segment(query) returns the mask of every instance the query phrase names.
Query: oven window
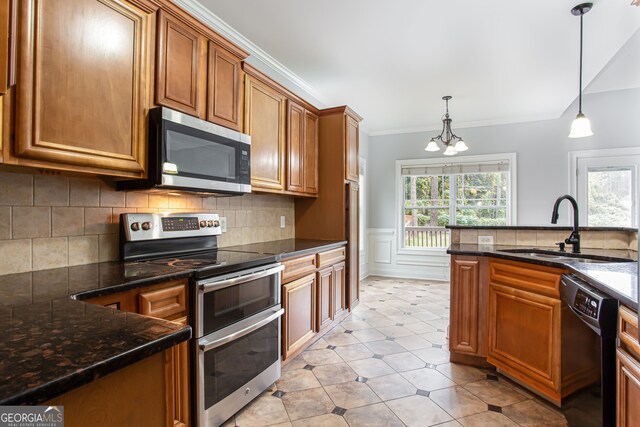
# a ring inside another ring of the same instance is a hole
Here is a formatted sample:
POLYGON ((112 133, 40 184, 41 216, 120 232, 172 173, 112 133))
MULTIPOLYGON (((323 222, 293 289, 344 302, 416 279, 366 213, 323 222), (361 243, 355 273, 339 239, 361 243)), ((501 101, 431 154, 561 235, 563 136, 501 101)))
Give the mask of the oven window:
POLYGON ((279 303, 278 298, 278 285, 275 274, 259 279, 214 291, 209 291, 203 295, 203 329, 201 336, 205 335, 262 311, 279 303))
POLYGON ((166 132, 166 152, 167 162, 175 164, 178 169, 178 174, 183 175, 197 175, 220 178, 226 180, 236 180, 236 162, 235 147, 168 129, 166 132))
POLYGON ((204 353, 204 388, 205 410, 222 400, 257 376, 278 360, 279 356, 278 348, 280 343, 279 334, 279 317, 266 325, 246 335, 224 345, 210 350, 204 353))

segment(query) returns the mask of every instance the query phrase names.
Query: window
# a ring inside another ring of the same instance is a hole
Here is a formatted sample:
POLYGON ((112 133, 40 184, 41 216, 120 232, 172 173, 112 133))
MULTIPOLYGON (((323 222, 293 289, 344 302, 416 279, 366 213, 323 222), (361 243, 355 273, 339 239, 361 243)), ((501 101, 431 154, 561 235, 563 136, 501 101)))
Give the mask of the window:
POLYGON ((580 223, 590 226, 634 227, 638 225, 637 211, 637 186, 638 169, 640 165, 640 152, 636 149, 614 149, 612 150, 594 150, 570 153, 570 159, 573 167, 576 171, 576 179, 572 186, 572 193, 576 195, 580 210, 580 223))
POLYGON ((515 160, 515 155, 510 155, 505 159, 492 160, 485 158, 495 156, 477 156, 462 158, 456 162, 446 164, 425 160, 399 161, 398 168, 401 184, 400 231, 402 248, 447 248, 450 244, 450 234, 445 225, 506 225, 511 223, 510 197, 511 183, 511 166, 515 160))

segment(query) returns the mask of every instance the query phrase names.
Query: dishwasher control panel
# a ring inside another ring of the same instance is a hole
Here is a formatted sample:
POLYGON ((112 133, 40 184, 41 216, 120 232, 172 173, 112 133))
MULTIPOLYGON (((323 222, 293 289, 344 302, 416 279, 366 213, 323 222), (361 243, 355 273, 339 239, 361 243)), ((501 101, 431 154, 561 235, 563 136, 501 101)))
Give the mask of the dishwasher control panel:
POLYGON ((579 312, 594 319, 598 319, 599 309, 599 299, 594 298, 582 290, 577 290, 574 301, 573 305, 574 309, 579 312))

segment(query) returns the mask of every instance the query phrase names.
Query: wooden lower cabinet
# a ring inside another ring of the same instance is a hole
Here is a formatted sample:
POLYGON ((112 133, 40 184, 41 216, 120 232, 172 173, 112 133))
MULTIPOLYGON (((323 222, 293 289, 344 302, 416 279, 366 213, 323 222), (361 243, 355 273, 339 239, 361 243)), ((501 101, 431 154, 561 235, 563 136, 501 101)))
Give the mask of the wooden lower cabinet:
POLYGON ((342 315, 346 314, 347 307, 346 294, 346 266, 345 262, 341 262, 333 266, 334 284, 334 319, 340 319, 342 315))
MULTIPOLYGON (((188 284, 186 279, 182 279, 150 286, 144 288, 107 295, 86 300, 86 302, 105 306, 117 309, 172 321, 184 325, 188 324, 187 288, 188 284)), ((166 414, 169 425, 177 427, 188 427, 190 423, 190 391, 189 358, 189 340, 165 351, 165 364, 166 414)))
POLYGON ((638 322, 637 313, 621 305, 619 312, 618 332, 619 336, 619 346, 616 357, 617 384, 616 403, 617 427, 629 427, 640 426, 640 407, 637 402, 640 402, 640 347, 638 339, 638 322))
POLYGON ((284 285, 282 289, 282 304, 285 312, 282 318, 283 342, 282 354, 283 360, 287 360, 291 355, 295 353, 314 337, 316 330, 316 274, 313 273, 293 281, 284 285))
POLYGON ((486 266, 487 262, 485 257, 451 256, 451 296, 449 344, 452 361, 460 354, 486 358, 487 352, 486 344, 487 288, 486 266))
POLYGON ((142 427, 175 426, 172 420, 167 418, 169 410, 166 399, 168 384, 162 374, 167 362, 165 353, 158 353, 143 360, 112 373, 50 400, 42 405, 64 406, 64 425, 68 427, 87 427, 137 426, 142 427))
POLYGON ((488 361, 509 374, 535 388, 556 401, 561 400, 561 346, 560 323, 561 301, 557 299, 510 287, 491 283, 489 289, 488 361))
POLYGON ((334 318, 334 295, 335 277, 333 267, 328 267, 317 272, 317 310, 318 310, 316 331, 320 331, 331 325, 334 318))

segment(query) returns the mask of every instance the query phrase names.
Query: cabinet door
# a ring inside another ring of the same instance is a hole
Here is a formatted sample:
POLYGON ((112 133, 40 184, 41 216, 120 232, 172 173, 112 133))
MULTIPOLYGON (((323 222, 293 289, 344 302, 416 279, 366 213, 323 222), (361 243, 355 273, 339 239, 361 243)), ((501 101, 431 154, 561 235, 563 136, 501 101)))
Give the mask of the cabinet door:
MULTIPOLYGON (((166 363, 165 374, 167 382, 167 400, 169 403, 167 409, 167 416, 170 426, 179 427, 188 427, 190 423, 189 388, 189 350, 188 341, 179 344, 166 351, 165 359, 166 363)), ((186 316, 179 319, 173 320, 173 322, 184 325, 188 324, 186 316)))
POLYGON ((317 195, 319 190, 318 169, 318 116, 310 111, 305 111, 305 137, 304 170, 304 192, 308 194, 317 195))
POLYGON ((306 189, 304 187, 305 175, 305 147, 306 143, 305 132, 305 109, 289 99, 288 103, 287 126, 287 191, 302 192, 306 189))
POLYGON ((15 64, 17 25, 17 4, 18 0, 0 0, 0 44, 2 47, 0 50, 0 95, 6 93, 10 87, 14 85, 16 76, 15 64))
POLYGON ((489 339, 488 362, 494 365, 548 396, 551 400, 560 401, 561 360, 560 301, 561 300, 501 285, 489 283, 489 318, 488 333, 489 339))
POLYGON ((480 299, 479 279, 480 261, 476 258, 462 258, 453 256, 451 262, 451 309, 450 332, 450 350, 473 355, 480 355, 479 325, 480 319, 479 315, 480 299))
POLYGON ((357 184, 351 183, 347 183, 347 224, 348 258, 347 256, 348 268, 347 272, 348 276, 349 308, 351 311, 359 302, 359 290, 360 286, 359 277, 359 188, 357 184))
POLYGON ((358 166, 359 158, 358 160, 359 146, 359 126, 358 121, 347 115, 346 117, 345 142, 345 163, 346 161, 345 170, 345 179, 357 182, 359 178, 358 166))
POLYGON ((120 176, 143 176, 145 172, 146 154, 145 112, 149 105, 150 68, 153 8, 141 9, 143 2, 136 2, 136 6, 124 0, 76 0, 54 1, 20 0, 18 4, 19 38, 18 75, 16 98, 16 130, 13 162, 26 165, 120 176))
POLYGON ((334 318, 339 316, 345 312, 346 308, 346 273, 345 262, 341 262, 333 266, 334 282, 334 318))
POLYGON ((208 60, 207 95, 207 120, 232 129, 240 131, 242 127, 241 118, 241 60, 228 52, 213 42, 209 41, 208 60))
POLYGON ((281 191, 285 189, 285 130, 286 108, 286 96, 247 74, 245 81, 245 133, 251 134, 251 164, 252 186, 258 189, 281 191))
POLYGON ((156 61, 156 103, 195 116, 201 117, 200 96, 204 86, 205 72, 204 49, 206 48, 203 36, 186 24, 169 14, 161 11, 158 14, 158 28, 156 61))
POLYGON ((319 331, 330 325, 334 317, 334 295, 334 280, 333 267, 329 267, 317 272, 317 331, 319 331))
POLYGON ((285 312, 282 318, 283 326, 283 360, 285 360, 302 347, 315 335, 316 319, 316 278, 315 273, 289 283, 283 286, 283 306, 285 312))
POLYGON ((640 425, 640 407, 637 402, 640 402, 640 363, 633 358, 626 352, 621 349, 617 349, 617 401, 616 410, 618 427, 631 427, 640 425))

